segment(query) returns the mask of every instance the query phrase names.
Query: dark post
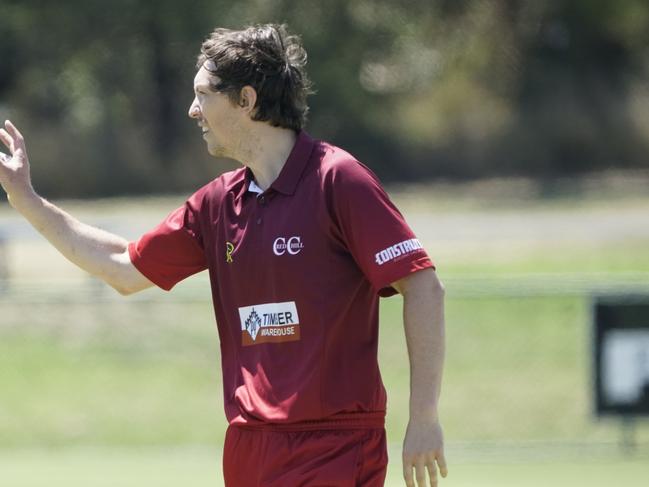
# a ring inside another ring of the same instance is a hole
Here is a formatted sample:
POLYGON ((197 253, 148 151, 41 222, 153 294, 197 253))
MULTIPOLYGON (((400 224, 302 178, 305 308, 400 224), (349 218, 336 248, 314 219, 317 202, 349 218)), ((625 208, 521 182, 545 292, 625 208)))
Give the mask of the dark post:
POLYGON ((597 298, 594 303, 594 386, 595 410, 599 416, 617 416, 621 421, 621 435, 620 446, 625 453, 631 454, 636 450, 635 422, 638 417, 649 416, 649 296, 631 295, 627 296, 609 296, 597 298))

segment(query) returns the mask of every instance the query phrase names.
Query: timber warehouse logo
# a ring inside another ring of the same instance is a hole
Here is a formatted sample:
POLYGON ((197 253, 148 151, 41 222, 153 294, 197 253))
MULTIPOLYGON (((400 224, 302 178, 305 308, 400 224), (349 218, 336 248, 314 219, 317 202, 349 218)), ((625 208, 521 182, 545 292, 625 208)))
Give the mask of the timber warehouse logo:
POLYGON ((295 303, 296 302, 268 303, 238 308, 240 319, 242 335, 242 345, 246 346, 264 343, 296 341, 300 339, 299 319, 295 303))

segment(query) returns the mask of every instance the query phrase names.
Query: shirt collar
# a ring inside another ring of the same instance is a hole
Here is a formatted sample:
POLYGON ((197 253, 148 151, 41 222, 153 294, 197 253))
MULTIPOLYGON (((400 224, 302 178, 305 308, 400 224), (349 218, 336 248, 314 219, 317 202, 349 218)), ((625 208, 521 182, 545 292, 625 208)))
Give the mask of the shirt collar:
POLYGON ((264 192, 263 191, 257 184, 254 179, 249 180, 248 191, 254 193, 258 195, 264 192))
MULTIPOLYGON (((287 195, 293 195, 300 180, 306 166, 311 156, 315 142, 305 131, 301 130, 297 135, 295 144, 276 180, 269 186, 279 193, 287 195)), ((252 177, 252 172, 247 167, 245 173, 247 191, 257 193, 259 188, 252 177)))

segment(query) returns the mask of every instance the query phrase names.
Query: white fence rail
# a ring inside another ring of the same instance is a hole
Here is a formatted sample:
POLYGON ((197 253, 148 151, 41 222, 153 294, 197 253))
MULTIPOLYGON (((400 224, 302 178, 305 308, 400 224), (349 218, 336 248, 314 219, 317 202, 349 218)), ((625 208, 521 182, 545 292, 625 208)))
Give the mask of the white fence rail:
MULTIPOLYGON (((587 297, 601 295, 628 295, 649 294, 649 273, 539 273, 537 274, 520 274, 500 275, 492 277, 471 275, 442 277, 449 298, 467 298, 500 297, 504 298, 527 297, 578 296, 587 297)), ((200 275, 178 285, 173 291, 168 293, 157 289, 150 289, 129 297, 123 297, 102 282, 90 276, 86 279, 0 279, 0 304, 4 301, 13 303, 98 302, 124 300, 139 301, 167 301, 190 302, 205 301, 210 299, 209 283, 205 275, 200 275)))

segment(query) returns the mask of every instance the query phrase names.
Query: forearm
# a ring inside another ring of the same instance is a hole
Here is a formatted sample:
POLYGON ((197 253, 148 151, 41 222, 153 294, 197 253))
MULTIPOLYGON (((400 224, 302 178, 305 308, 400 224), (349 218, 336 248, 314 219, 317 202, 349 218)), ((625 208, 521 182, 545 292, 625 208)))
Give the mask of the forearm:
POLYGON ((134 267, 129 258, 126 240, 104 231, 82 223, 36 194, 31 183, 30 168, 24 137, 10 121, 5 121, 4 128, 0 128, 0 141, 9 149, 11 157, 0 150, 0 185, 6 193, 10 203, 18 211, 56 248, 69 260, 86 271, 102 279, 122 294, 129 294, 154 285, 134 267))
POLYGON ((404 324, 410 364, 410 416, 405 436, 402 456, 405 482, 408 487, 415 487, 415 482, 420 486, 424 486, 428 472, 431 486, 437 486, 437 465, 442 477, 446 477, 448 470, 444 454, 444 440, 438 413, 438 404, 441 387, 445 349, 444 290, 434 270, 428 269, 414 273, 392 285, 404 295, 404 324))
POLYGON ((12 206, 43 236, 63 255, 74 264, 91 274, 97 276, 116 288, 120 286, 124 279, 123 275, 124 260, 127 250, 128 243, 125 239, 83 223, 30 190, 19 196, 9 195, 9 200, 12 206))
POLYGON ((404 324, 410 364, 410 416, 412 420, 423 419, 438 419, 438 404, 441 388, 445 350, 444 291, 442 286, 437 279, 427 279, 422 275, 420 285, 410 287, 404 294, 404 324))

